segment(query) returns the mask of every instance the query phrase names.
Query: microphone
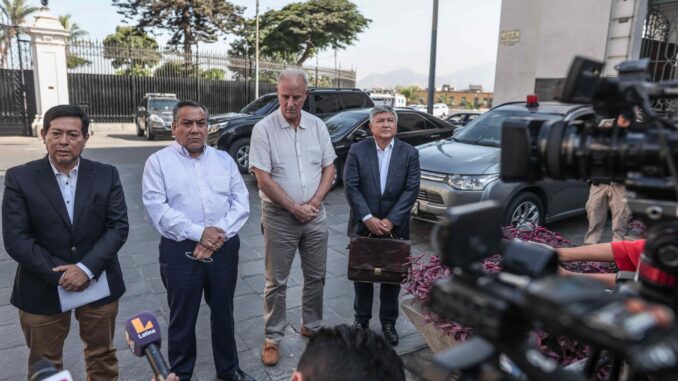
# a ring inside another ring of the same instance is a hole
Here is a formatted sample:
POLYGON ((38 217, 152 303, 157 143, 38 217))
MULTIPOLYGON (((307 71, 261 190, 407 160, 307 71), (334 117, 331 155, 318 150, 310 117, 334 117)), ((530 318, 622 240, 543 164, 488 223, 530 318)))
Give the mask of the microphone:
POLYGON ((170 373, 170 370, 160 350, 161 342, 161 336, 158 322, 154 315, 149 312, 143 312, 128 319, 125 326, 125 332, 128 345, 133 354, 139 357, 146 356, 157 380, 158 381, 165 381, 170 373))
POLYGON ((73 381, 72 377, 70 372, 66 370, 60 371, 49 361, 45 359, 41 359, 31 365, 29 369, 29 381, 73 381))

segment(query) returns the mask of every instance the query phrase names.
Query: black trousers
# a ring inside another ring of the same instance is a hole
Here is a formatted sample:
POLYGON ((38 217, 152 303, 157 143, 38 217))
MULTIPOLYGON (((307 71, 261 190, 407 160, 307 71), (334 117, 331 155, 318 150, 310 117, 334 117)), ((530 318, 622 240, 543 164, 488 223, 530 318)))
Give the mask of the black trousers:
MULTIPOLYGON (((380 306, 379 317, 382 324, 387 323, 391 323, 395 324, 399 314, 398 298, 400 290, 400 284, 387 284, 383 283, 379 285, 380 289, 380 306)), ((367 325, 372 316, 372 309, 374 289, 373 283, 354 282, 355 294, 354 305, 355 315, 355 319, 362 324, 367 325)))
POLYGON ((187 240, 179 242, 163 238, 160 243, 160 271, 162 280, 167 292, 167 297, 170 310, 170 320, 168 330, 168 351, 171 370, 183 381, 190 380, 193 372, 196 360, 196 341, 195 328, 203 292, 206 302, 210 308, 211 334, 214 361, 217 375, 229 375, 235 373, 239 368, 236 343, 234 333, 233 310, 233 301, 237 278, 238 256, 240 242, 237 235, 224 243, 221 249, 213 253, 213 263, 205 263, 187 258, 184 253, 194 251, 197 242, 187 240))

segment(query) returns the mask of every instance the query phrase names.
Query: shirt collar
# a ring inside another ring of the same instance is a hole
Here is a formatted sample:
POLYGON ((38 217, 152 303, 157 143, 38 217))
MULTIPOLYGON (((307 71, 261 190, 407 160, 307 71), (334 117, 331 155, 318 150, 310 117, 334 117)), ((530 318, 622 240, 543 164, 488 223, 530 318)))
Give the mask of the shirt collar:
POLYGON ((381 152, 385 152, 386 150, 391 149, 392 150, 394 146, 395 140, 395 138, 392 138, 392 140, 390 142, 383 151, 381 149, 377 143, 375 138, 375 144, 377 151, 381 152))
POLYGON ((175 140, 171 145, 172 148, 181 155, 187 158, 194 159, 200 159, 206 154, 207 150, 207 145, 205 144, 202 152, 198 157, 194 158, 190 156, 190 152, 183 146, 180 144, 175 140))
MULTIPOLYGON (((50 156, 48 155, 47 154, 49 162, 54 174, 57 176, 62 175, 62 174, 54 165, 50 156)), ((80 159, 78 156, 76 166, 73 168, 71 170, 67 176, 73 175, 77 175, 79 169, 80 159)))
MULTIPOLYGON (((282 114, 280 107, 279 107, 277 112, 277 116, 279 124, 279 126, 283 129, 287 128, 291 128, 291 126, 287 121, 282 114)), ((305 111, 301 110, 301 119, 300 117, 299 127, 303 128, 305 129, 307 124, 306 115, 305 117, 304 112, 305 111)))

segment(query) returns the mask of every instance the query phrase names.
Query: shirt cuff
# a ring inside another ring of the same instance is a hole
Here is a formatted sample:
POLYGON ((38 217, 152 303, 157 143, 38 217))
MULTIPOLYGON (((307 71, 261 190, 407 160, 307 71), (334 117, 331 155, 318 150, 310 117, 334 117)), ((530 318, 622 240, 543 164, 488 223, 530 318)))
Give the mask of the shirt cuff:
POLYGON ((77 266, 84 272, 85 272, 88 277, 90 280, 94 278, 94 274, 83 264, 80 262, 79 262, 75 265, 77 266))
POLYGON ((186 236, 191 240, 195 242, 200 242, 204 229, 204 227, 197 224, 191 223, 188 228, 187 231, 188 229, 186 236))
POLYGON ((368 214, 362 218, 362 221, 365 222, 373 217, 373 215, 372 214, 368 214))

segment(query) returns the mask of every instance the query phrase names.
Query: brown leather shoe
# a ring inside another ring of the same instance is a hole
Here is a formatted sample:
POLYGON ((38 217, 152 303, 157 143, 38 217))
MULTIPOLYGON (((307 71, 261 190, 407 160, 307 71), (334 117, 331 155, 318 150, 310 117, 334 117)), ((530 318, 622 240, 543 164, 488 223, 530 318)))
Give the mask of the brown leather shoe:
POLYGON ((273 366, 277 364, 279 360, 279 350, 278 345, 273 343, 265 342, 261 353, 261 357, 263 364, 269 366, 273 366))
POLYGON ((303 326, 302 325, 300 332, 301 335, 305 337, 310 338, 314 336, 316 332, 314 331, 312 331, 303 326))

